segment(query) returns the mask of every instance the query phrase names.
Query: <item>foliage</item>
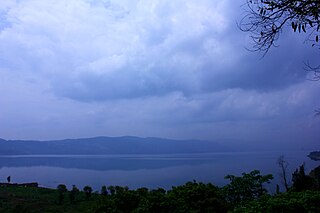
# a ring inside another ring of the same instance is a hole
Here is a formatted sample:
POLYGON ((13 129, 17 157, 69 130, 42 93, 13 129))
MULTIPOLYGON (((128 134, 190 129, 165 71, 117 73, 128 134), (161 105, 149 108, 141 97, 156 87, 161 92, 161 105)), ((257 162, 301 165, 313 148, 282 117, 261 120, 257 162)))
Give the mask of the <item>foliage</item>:
POLYGON ((296 171, 292 174, 293 190, 297 191, 312 190, 317 188, 317 184, 315 179, 314 178, 310 176, 305 174, 305 170, 304 165, 303 163, 299 168, 300 169, 296 169, 296 171))
MULTIPOLYGON (((12 185, 7 187, 0 187, 0 212, 3 213, 18 213, 28 212, 32 213, 55 212, 68 212, 72 213, 81 212, 88 212, 88 207, 95 204, 87 202, 84 195, 79 196, 79 203, 70 205, 70 202, 64 202, 60 204, 57 201, 58 189, 51 189, 36 187, 28 187, 16 186, 12 185)), ((68 194, 68 192, 64 192, 64 196, 68 194)))
MULTIPOLYGON (((312 46, 316 46, 320 48, 320 44, 319 40, 320 34, 319 30, 320 30, 320 0, 247 0, 246 15, 241 20, 239 25, 241 30, 246 32, 250 32, 253 43, 252 50, 262 52, 266 54, 279 38, 282 31, 286 28, 291 28, 293 32, 306 33, 306 42, 311 42, 312 46)), ((309 62, 305 62, 305 67, 306 71, 313 73, 311 80, 320 80, 320 65, 316 66, 311 66, 309 62)), ((320 108, 315 112, 318 116, 320 113, 320 108)))
POLYGON ((73 184, 72 189, 69 194, 70 203, 72 204, 75 203, 76 199, 76 196, 79 194, 80 190, 74 185, 73 184))
POLYGON ((320 166, 318 166, 309 173, 309 176, 314 179, 314 189, 316 190, 320 190, 320 166))
POLYGON ((230 208, 224 197, 222 191, 219 187, 209 184, 200 183, 193 181, 180 186, 174 187, 170 190, 167 191, 161 188, 150 190, 146 188, 140 188, 136 190, 130 190, 126 187, 115 186, 108 189, 114 190, 114 193, 109 193, 104 203, 97 208, 98 212, 151 212, 159 213, 170 212, 225 212, 230 208))
POLYGON ((223 195, 222 190, 215 186, 210 183, 206 184, 194 181, 192 182, 187 182, 185 185, 174 187, 168 193, 168 197, 171 203, 170 208, 171 212, 227 212, 229 206, 225 199, 223 195))
POLYGON ((57 187, 58 192, 59 192, 63 193, 67 191, 67 189, 66 185, 62 184, 59 184, 57 187))
POLYGON ((247 0, 247 4, 248 8, 246 16, 241 21, 240 26, 242 30, 251 32, 252 36, 251 36, 255 44, 254 49, 261 51, 268 51, 269 49, 279 37, 282 29, 288 26, 295 32, 302 32, 306 33, 309 32, 307 39, 313 42, 313 46, 318 44, 319 40, 320 20, 319 21, 320 3, 318 0, 247 0))
POLYGON ((65 192, 67 192, 67 188, 66 185, 62 184, 60 184, 57 186, 58 196, 58 203, 61 204, 62 204, 64 197, 65 192))
POLYGON ((109 186, 107 187, 111 195, 114 195, 115 194, 115 190, 114 186, 109 186))
POLYGON ((88 186, 85 186, 83 189, 84 193, 85 191, 86 199, 89 200, 90 199, 92 191, 92 187, 88 186))
POLYGON ((243 212, 247 213, 264 212, 268 213, 268 212, 272 213, 295 212, 303 213, 306 212, 320 212, 320 195, 319 191, 313 191, 293 192, 289 192, 278 194, 274 196, 266 195, 257 200, 248 202, 239 207, 235 208, 233 212, 243 212))
MULTIPOLYGON (((249 173, 244 173, 239 177, 232 175, 225 176, 231 182, 224 187, 219 187, 209 183, 203 183, 194 181, 186 183, 182 185, 173 187, 169 190, 161 188, 156 189, 140 188, 132 190, 127 187, 117 186, 103 186, 100 194, 96 193, 92 193, 92 188, 86 185, 82 192, 74 185, 69 192, 64 184, 60 184, 56 190, 37 187, 24 187, 12 185, 4 186, 0 186, 0 212, 31 212, 35 213, 46 212, 108 212, 127 213, 131 212, 135 213, 148 212, 160 213, 205 212, 315 212, 320 212, 320 194, 317 188, 312 188, 313 191, 302 189, 298 191, 293 187, 287 192, 274 195, 270 195, 263 186, 272 179, 272 175, 261 175, 257 169, 249 173), (70 202, 57 202, 57 194, 70 197, 70 202)), ((308 176, 304 172, 304 168, 299 167, 296 174, 307 176, 314 179, 319 178, 320 171, 320 167, 316 168, 308 176)))
POLYGON ((254 170, 249 173, 242 173, 242 177, 238 177, 233 175, 228 175, 224 178, 231 180, 229 184, 225 186, 226 197, 228 201, 234 205, 237 205, 243 202, 251 200, 256 199, 267 193, 267 191, 264 187, 265 182, 266 183, 270 183, 270 182, 273 178, 274 177, 270 174, 266 175, 260 175, 260 171, 256 170, 254 170))
POLYGON ((106 186, 102 186, 101 189, 101 195, 108 195, 107 187, 106 186))
POLYGON ((142 199, 141 198, 140 202, 137 213, 138 212, 153 212, 158 213, 165 212, 169 212, 171 203, 170 202, 169 198, 168 198, 166 190, 162 189, 163 188, 154 189, 149 191, 149 190, 145 188, 141 188, 137 190, 137 191, 139 195, 142 199))

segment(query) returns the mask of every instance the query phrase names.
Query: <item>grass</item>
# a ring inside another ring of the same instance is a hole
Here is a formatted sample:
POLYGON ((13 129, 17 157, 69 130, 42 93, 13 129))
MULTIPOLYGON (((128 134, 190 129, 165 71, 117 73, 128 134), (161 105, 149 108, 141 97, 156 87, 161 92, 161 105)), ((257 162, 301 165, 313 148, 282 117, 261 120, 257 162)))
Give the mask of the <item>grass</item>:
POLYGON ((0 213, 9 213, 13 212, 22 213, 32 213, 55 212, 68 212, 72 213, 81 212, 92 212, 91 207, 95 206, 99 203, 98 195, 92 193, 92 198, 89 200, 87 200, 83 192, 79 192, 76 197, 76 201, 71 204, 69 197, 69 192, 65 193, 63 202, 60 205, 58 202, 58 191, 54 189, 43 188, 39 187, 8 186, 0 186, 0 213))

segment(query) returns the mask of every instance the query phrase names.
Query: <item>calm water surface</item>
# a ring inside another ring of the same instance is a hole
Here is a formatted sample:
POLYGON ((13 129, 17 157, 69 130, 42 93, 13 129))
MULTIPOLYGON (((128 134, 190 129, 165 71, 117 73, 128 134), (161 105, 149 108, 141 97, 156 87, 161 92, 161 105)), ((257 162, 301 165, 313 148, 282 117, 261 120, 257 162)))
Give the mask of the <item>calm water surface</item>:
POLYGON ((243 172, 249 172, 254 169, 260 170, 262 174, 273 174, 275 178, 272 182, 271 192, 277 183, 281 184, 279 176, 280 170, 276 163, 277 160, 280 155, 285 155, 285 160, 289 162, 288 171, 288 179, 291 179, 292 172, 300 165, 305 162, 307 172, 320 164, 320 162, 310 160, 306 155, 310 152, 301 151, 299 152, 254 152, 220 153, 187 154, 165 155, 113 155, 83 156, 72 155, 54 156, 50 155, 24 156, 0 156, 0 182, 5 182, 7 176, 11 176, 12 182, 22 183, 25 182, 37 182, 42 186, 55 188, 60 183, 66 184, 69 188, 74 184, 81 188, 86 185, 92 186, 95 190, 99 190, 102 185, 114 185, 129 186, 129 188, 147 187, 152 188, 162 187, 168 189, 175 185, 179 185, 191 180, 195 180, 205 182, 211 182, 220 186, 224 185, 229 182, 223 178, 225 175, 230 174, 239 175, 243 172))

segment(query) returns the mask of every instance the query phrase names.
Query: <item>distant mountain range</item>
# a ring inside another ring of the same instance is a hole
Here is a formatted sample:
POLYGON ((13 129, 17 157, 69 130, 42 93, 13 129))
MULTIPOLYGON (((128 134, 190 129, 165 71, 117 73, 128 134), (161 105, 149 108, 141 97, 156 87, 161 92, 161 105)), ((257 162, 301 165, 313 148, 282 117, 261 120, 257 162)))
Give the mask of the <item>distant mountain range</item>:
POLYGON ((8 140, 0 139, 0 155, 66 155, 70 154, 79 155, 92 155, 115 154, 163 154, 186 153, 200 153, 233 151, 232 149, 224 145, 215 142, 196 140, 175 140, 159 138, 144 138, 129 136, 124 136, 122 137, 96 137, 92 138, 70 139, 61 140, 43 141, 15 140, 8 140))

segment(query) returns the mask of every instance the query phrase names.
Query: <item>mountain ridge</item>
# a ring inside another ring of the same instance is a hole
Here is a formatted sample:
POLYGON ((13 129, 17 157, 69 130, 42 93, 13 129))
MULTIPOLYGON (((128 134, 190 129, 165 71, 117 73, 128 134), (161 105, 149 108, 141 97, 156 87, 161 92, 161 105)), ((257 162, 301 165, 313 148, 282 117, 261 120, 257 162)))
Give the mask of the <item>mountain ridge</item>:
POLYGON ((124 136, 116 137, 98 136, 96 137, 85 138, 54 140, 47 140, 43 141, 37 140, 10 140, 0 139, 0 155, 21 155, 44 154, 163 154, 186 153, 222 152, 231 151, 233 150, 229 147, 213 141, 195 140, 183 140, 167 139, 155 137, 148 137, 124 136))

